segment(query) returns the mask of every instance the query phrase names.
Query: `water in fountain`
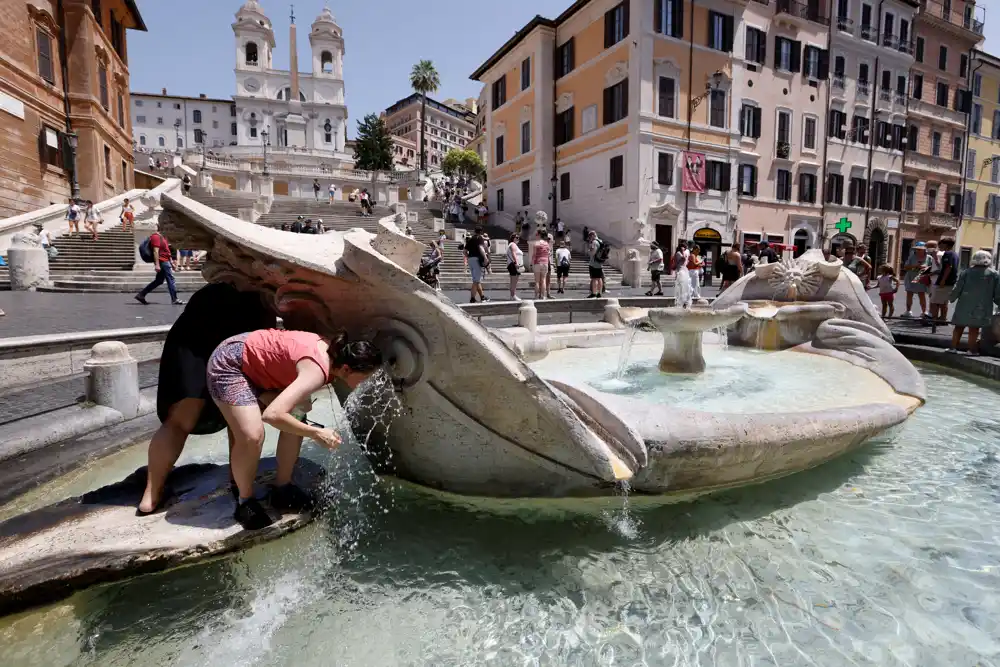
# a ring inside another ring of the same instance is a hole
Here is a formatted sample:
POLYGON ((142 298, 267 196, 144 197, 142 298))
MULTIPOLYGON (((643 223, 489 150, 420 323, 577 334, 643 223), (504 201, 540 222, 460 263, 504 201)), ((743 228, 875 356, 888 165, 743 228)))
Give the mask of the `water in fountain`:
POLYGON ((717 344, 722 351, 728 351, 729 346, 728 343, 728 326, 721 326, 715 328, 712 330, 717 339, 717 344))
POLYGON ((630 509, 629 498, 631 487, 627 480, 621 480, 616 483, 615 495, 621 499, 622 504, 618 509, 602 511, 602 516, 608 529, 628 540, 633 540, 639 538, 641 521, 630 509))
POLYGON ((633 327, 628 327, 625 332, 625 336, 619 352, 618 365, 616 375, 616 380, 623 380, 632 346, 639 328, 633 327))

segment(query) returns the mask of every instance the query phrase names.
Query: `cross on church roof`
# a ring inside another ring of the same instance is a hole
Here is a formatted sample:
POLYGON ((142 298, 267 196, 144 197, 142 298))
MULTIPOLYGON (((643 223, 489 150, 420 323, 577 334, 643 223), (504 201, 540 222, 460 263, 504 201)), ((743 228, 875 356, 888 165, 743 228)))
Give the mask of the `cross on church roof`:
POLYGON ((291 23, 294 24, 295 23, 294 4, 292 4, 291 7, 291 17, 290 15, 291 23))

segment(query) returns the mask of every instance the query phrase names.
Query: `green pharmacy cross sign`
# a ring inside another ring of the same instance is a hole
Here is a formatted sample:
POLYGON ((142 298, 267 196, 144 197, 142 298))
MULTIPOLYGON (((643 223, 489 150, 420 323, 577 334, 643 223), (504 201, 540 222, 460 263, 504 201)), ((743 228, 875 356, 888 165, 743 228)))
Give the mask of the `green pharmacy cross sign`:
POLYGON ((847 230, 851 228, 853 223, 847 218, 843 217, 837 222, 835 226, 841 234, 847 233, 847 230))

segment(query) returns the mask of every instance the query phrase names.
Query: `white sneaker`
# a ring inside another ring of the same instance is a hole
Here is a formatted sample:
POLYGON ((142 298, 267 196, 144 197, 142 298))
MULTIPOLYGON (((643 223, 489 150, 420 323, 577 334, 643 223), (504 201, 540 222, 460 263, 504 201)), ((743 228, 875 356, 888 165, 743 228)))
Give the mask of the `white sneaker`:
POLYGON ((512 299, 512 300, 516 302, 520 302, 521 300, 520 296, 514 295, 512 299))
POLYGON ((900 318, 911 318, 914 316, 913 315, 912 311, 906 311, 900 315, 900 318))

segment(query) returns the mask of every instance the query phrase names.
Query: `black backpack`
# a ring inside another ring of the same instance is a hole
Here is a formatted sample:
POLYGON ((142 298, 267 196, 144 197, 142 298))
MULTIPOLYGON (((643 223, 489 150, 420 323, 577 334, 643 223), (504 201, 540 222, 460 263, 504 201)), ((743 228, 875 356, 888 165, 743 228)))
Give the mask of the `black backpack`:
POLYGON ((599 239, 598 242, 598 247, 595 253, 595 260, 600 263, 603 264, 608 261, 612 248, 609 244, 604 241, 599 239))

